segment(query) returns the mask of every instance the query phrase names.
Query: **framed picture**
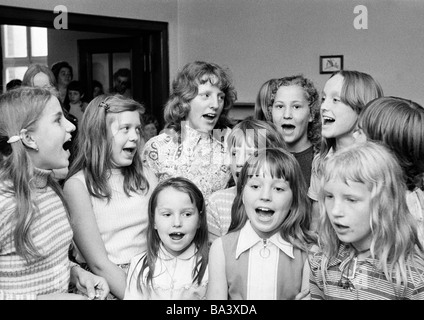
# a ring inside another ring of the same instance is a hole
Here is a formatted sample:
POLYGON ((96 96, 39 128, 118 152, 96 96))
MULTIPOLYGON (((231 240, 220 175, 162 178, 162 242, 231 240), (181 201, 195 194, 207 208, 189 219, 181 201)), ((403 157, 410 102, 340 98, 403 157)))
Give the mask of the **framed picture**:
POLYGON ((331 55, 326 56, 320 56, 320 74, 331 74, 334 72, 338 71, 343 70, 343 55, 331 55))

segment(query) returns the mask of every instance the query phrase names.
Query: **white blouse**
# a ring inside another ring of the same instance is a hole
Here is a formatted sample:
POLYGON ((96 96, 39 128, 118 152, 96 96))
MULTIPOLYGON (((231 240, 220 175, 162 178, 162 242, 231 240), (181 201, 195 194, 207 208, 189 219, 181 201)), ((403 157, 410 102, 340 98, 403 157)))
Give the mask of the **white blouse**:
POLYGON ((144 270, 143 281, 141 285, 142 291, 138 290, 137 279, 146 256, 146 252, 132 258, 127 278, 127 285, 125 293, 124 300, 205 300, 208 280, 208 269, 206 268, 203 278, 199 286, 197 282, 193 283, 192 273, 196 263, 196 249, 193 243, 188 249, 178 256, 174 256, 167 252, 165 248, 161 245, 155 266, 155 270, 153 280, 153 286, 146 286, 145 282, 148 270, 144 270))

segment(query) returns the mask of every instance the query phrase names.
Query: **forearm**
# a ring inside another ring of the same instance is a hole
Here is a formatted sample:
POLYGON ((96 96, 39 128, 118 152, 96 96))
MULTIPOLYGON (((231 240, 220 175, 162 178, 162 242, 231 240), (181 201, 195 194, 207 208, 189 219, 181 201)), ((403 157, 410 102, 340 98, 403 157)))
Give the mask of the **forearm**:
POLYGON ((110 292, 118 298, 122 300, 124 297, 126 285, 126 275, 125 271, 115 264, 108 260, 98 264, 89 265, 89 266, 93 273, 106 279, 107 282, 110 288, 110 292))

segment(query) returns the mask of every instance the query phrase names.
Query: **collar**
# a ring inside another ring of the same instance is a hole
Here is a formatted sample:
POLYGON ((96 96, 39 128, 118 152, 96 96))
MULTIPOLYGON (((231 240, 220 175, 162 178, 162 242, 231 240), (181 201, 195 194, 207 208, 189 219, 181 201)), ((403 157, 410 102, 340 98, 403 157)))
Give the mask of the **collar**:
POLYGON ((211 139, 211 135, 210 133, 206 133, 200 132, 192 128, 186 123, 182 128, 181 135, 182 141, 188 141, 189 144, 197 144, 202 138, 206 140, 211 139))
MULTIPOLYGON (((237 245, 236 252, 236 259, 238 259, 241 254, 251 248, 259 242, 263 242, 263 239, 259 237, 252 227, 249 220, 248 220, 243 228, 241 229, 237 245)), ((293 245, 282 238, 278 231, 267 240, 275 245, 288 256, 294 259, 293 249, 293 245)))
POLYGON ((162 243, 161 243, 158 254, 158 258, 165 261, 176 260, 190 260, 197 252, 196 248, 194 243, 193 243, 183 252, 179 255, 178 256, 174 256, 168 252, 165 248, 162 243))
MULTIPOLYGON (((339 250, 337 256, 333 258, 328 262, 328 266, 334 266, 339 265, 339 270, 342 271, 345 267, 355 256, 353 247, 351 245, 343 243, 340 243, 339 248, 339 250)), ((371 253, 368 253, 367 257, 363 260, 366 261, 370 260, 370 262, 374 259, 371 257, 371 253)))

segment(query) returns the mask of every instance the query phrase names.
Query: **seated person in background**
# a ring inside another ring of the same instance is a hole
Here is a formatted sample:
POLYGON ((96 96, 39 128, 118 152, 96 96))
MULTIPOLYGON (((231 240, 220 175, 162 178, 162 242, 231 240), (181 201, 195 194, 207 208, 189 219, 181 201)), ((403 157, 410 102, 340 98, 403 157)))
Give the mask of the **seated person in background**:
POLYGON ((159 123, 157 119, 151 114, 147 113, 143 115, 144 127, 143 129, 144 133, 144 137, 146 142, 151 138, 157 135, 159 131, 159 123))

